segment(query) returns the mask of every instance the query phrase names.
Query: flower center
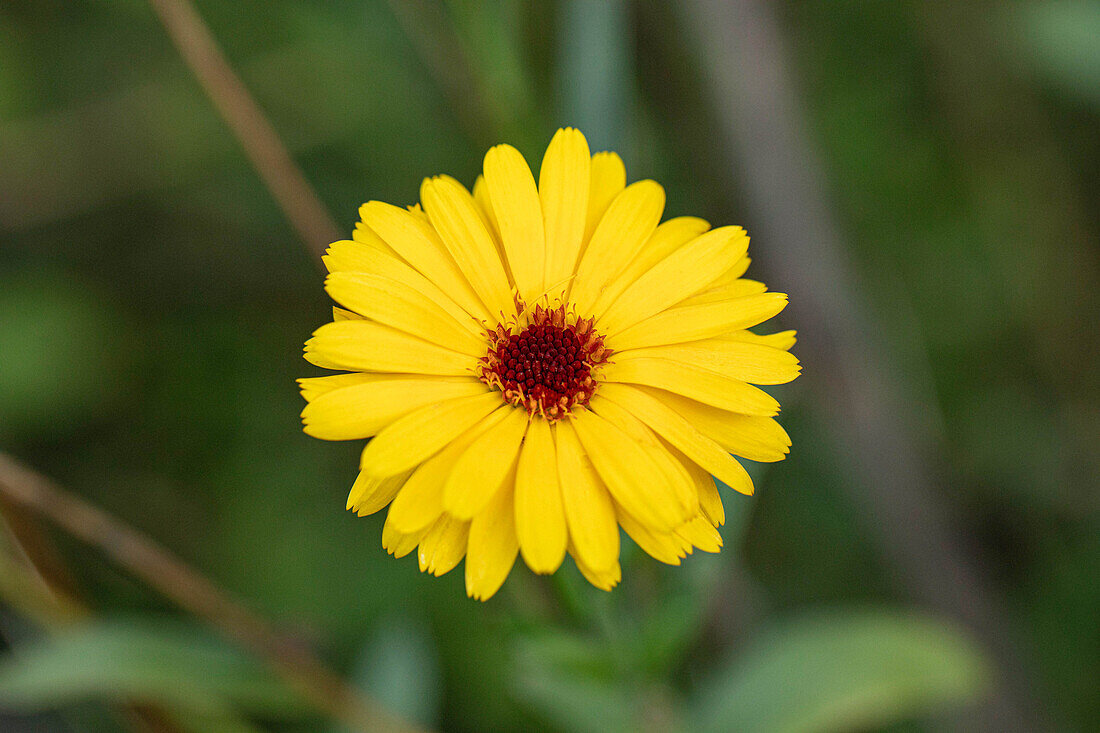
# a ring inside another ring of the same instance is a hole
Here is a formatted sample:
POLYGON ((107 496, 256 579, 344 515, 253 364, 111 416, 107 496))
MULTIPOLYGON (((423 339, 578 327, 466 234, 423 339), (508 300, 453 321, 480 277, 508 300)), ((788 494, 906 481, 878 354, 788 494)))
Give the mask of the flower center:
POLYGON ((593 368, 605 362, 612 351, 603 346, 603 338, 593 328, 593 319, 577 319, 575 315, 567 313, 564 305, 549 311, 538 305, 527 324, 500 325, 488 334, 490 346, 486 356, 479 363, 479 376, 482 381, 501 390, 504 400, 516 406, 523 406, 532 414, 537 413, 550 420, 562 419, 574 407, 587 405, 596 388, 592 373, 593 368))

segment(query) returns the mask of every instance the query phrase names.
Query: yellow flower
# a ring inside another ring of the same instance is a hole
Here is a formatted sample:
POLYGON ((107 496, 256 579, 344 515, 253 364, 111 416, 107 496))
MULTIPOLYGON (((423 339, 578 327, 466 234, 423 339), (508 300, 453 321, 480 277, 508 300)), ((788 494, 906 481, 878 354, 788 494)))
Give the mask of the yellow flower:
POLYGON ((398 558, 418 548, 420 569, 441 576, 464 559, 467 594, 485 600, 499 589, 520 553, 534 573, 554 573, 568 552, 589 582, 608 591, 620 581, 620 526, 647 554, 673 565, 695 549, 718 552, 724 511, 713 477, 749 496, 753 483, 733 454, 755 461, 783 460, 791 441, 774 419, 780 405, 757 386, 789 382, 799 374, 793 331, 761 336, 747 330, 781 312, 788 299, 743 276, 749 236, 739 227, 712 228, 702 219, 682 216, 660 223, 665 201, 663 188, 649 179, 626 186, 624 164, 614 152, 591 155, 585 137, 574 128, 557 131, 546 152, 537 183, 522 155, 506 144, 490 149, 472 193, 447 175, 423 181, 420 204, 407 210, 374 200, 362 206, 353 240, 334 243, 325 255, 327 292, 343 307, 306 342, 307 361, 343 374, 299 380, 307 405, 302 414, 306 433, 327 440, 368 439, 347 505, 361 516, 389 507, 381 543, 398 558))

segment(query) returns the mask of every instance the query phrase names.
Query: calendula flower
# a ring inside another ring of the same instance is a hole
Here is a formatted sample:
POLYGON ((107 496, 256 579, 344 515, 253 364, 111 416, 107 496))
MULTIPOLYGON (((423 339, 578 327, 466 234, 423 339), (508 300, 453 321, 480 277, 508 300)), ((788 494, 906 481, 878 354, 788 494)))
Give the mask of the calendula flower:
POLYGON ((582 133, 565 128, 552 137, 536 181, 520 152, 505 144, 490 149, 472 193, 452 177, 439 176, 423 181, 419 204, 405 209, 374 200, 364 205, 352 240, 333 243, 326 256, 328 293, 341 306, 305 345, 308 362, 345 373, 300 380, 307 405, 302 415, 307 434, 329 440, 368 439, 347 505, 361 516, 389 507, 381 543, 398 558, 417 549, 420 569, 441 576, 464 559, 467 594, 485 600, 499 590, 519 553, 534 573, 555 573, 568 552, 591 584, 608 591, 621 580, 619 527, 655 559, 675 565, 695 548, 717 553, 725 511, 714 478, 741 494, 752 495, 751 479, 733 454, 755 461, 780 461, 791 443, 773 417, 780 409, 775 399, 754 385, 787 383, 799 374, 792 331, 762 336, 747 330, 781 312, 788 298, 746 278, 748 235, 737 226, 714 228, 697 217, 662 219, 665 191, 651 179, 626 185, 624 165, 616 153, 591 153, 582 133))

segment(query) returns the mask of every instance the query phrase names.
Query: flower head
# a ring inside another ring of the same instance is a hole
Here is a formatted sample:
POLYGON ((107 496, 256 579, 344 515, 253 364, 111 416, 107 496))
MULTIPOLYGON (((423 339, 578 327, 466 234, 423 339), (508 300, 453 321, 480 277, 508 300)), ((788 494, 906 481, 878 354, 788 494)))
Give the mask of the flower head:
POLYGON ((406 209, 375 201, 365 204, 352 240, 333 243, 326 256, 326 290, 341 306, 305 345, 307 361, 343 373, 299 380, 307 403, 302 417, 308 434, 330 440, 369 438, 347 506, 362 516, 389 506, 381 543, 398 558, 417 549, 421 569, 441 576, 464 559, 467 593, 482 600, 495 594, 519 555, 536 573, 553 573, 569 552, 588 581, 607 590, 620 582, 619 527, 655 559, 675 565, 695 548, 717 553, 724 511, 714 478, 745 495, 754 491, 748 475, 731 453, 755 461, 781 461, 791 442, 774 419, 779 403, 754 385, 787 383, 799 373, 792 331, 762 336, 747 330, 782 311, 787 298, 743 277, 748 265, 748 237, 740 227, 713 228, 700 218, 680 217, 663 222, 664 189, 648 179, 626 186, 624 164, 614 152, 591 155, 582 133, 565 128, 553 136, 536 181, 522 155, 506 144, 490 149, 472 192, 445 175, 424 180, 420 204, 406 209))

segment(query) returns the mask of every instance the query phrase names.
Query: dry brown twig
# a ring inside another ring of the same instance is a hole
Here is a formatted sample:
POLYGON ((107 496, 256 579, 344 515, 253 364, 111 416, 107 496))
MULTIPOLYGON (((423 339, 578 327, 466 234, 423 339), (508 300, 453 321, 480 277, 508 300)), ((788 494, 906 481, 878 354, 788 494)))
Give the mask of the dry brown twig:
MULTIPOLYGON (((280 634, 267 621, 221 591, 216 585, 158 544, 101 509, 72 494, 8 456, 0 452, 0 500, 44 516, 79 539, 102 550, 110 558, 185 609, 264 658, 276 672, 317 709, 357 731, 419 731, 355 689, 323 663, 312 651, 280 634)), ((309 250, 320 257, 329 243, 341 238, 340 229, 288 152, 280 137, 227 61, 215 39, 189 0, 149 0, 177 49, 240 144, 271 194, 309 250)))
POLYGON ((775 7, 764 0, 694 0, 679 7, 700 59, 730 168, 752 184, 745 187, 746 203, 759 237, 782 245, 760 252, 760 261, 799 295, 788 309, 800 324, 800 346, 816 365, 817 397, 825 414, 840 428, 834 432, 850 498, 861 510, 885 557, 913 595, 924 604, 963 623, 983 643, 998 666, 1002 684, 984 708, 980 728, 1006 731, 1046 729, 1016 633, 966 538, 934 488, 939 471, 926 458, 927 441, 913 425, 911 407, 935 402, 911 391, 895 375, 894 358, 874 335, 881 327, 860 300, 858 284, 845 257, 841 231, 831 215, 823 178, 806 134, 775 7))
POLYGON ((189 0, 149 0, 182 57, 195 75, 201 86, 231 130, 286 217, 310 250, 320 258, 329 243, 342 238, 341 230, 290 155, 278 134, 228 62, 213 36, 189 0))
MULTIPOLYGON (((0 493, 0 600, 23 617, 47 632, 57 632, 92 618, 92 613, 74 593, 75 585, 62 559, 36 516, 13 504, 0 493)), ((137 701, 119 701, 110 705, 111 711, 117 715, 120 723, 136 733, 182 733, 166 712, 151 704, 137 701)))
POLYGON ((354 730, 414 732, 419 729, 400 719, 352 687, 341 677, 327 667, 312 651, 281 634, 264 619, 230 597, 205 577, 149 538, 81 498, 70 493, 5 454, 0 453, 0 495, 13 504, 47 518, 75 537, 99 549, 111 559, 185 609, 260 656, 313 706, 354 730))

